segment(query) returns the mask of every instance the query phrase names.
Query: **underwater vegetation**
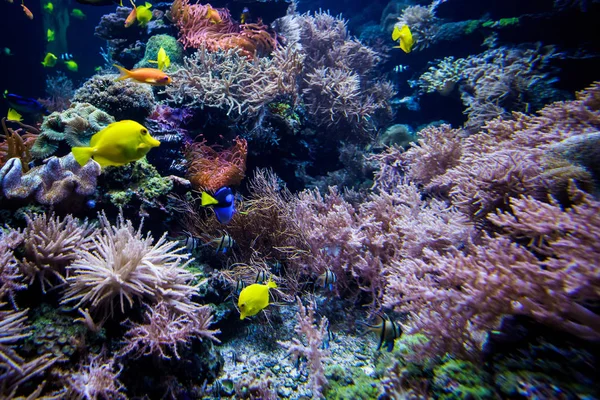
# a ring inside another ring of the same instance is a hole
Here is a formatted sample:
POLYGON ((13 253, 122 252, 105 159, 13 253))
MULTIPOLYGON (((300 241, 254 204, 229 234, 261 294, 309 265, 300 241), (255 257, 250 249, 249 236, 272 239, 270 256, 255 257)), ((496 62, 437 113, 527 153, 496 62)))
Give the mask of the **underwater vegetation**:
POLYGON ((7 46, 0 51, 2 91, 0 145, 0 399, 17 399, 592 399, 599 398, 600 338, 600 45, 595 29, 600 12, 598 1, 479 2, 474 0, 390 1, 270 0, 123 2, 111 0, 2 1, 0 9, 7 20, 0 30, 7 46))

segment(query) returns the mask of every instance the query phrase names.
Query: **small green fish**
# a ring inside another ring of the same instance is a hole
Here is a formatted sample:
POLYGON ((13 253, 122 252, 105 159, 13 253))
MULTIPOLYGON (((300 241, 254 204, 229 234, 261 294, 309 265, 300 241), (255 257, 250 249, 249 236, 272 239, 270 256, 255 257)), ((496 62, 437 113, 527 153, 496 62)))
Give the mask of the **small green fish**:
POLYGON ((80 9, 79 9, 76 8, 71 11, 70 15, 75 18, 83 20, 84 19, 86 19, 86 16, 84 12, 80 9))
POLYGON ((51 29, 47 29, 47 41, 49 42, 53 42, 55 39, 55 31, 51 29))
POLYGON ((47 53, 43 61, 42 60, 42 65, 47 68, 53 67, 55 66, 57 61, 57 57, 53 54, 51 53, 47 53))
POLYGON ((75 61, 71 60, 65 60, 64 63, 67 69, 71 71, 76 72, 78 71, 78 65, 75 61))
POLYGON ((54 6, 52 2, 47 2, 43 7, 44 10, 49 13, 52 14, 54 9, 54 6))

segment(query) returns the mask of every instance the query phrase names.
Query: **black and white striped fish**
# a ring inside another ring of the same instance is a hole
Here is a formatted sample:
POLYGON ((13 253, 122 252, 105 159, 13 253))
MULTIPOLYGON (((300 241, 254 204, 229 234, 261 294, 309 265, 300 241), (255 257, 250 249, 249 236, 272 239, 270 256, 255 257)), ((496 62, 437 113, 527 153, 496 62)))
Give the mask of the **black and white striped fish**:
POLYGON ((324 288, 328 286, 329 286, 329 290, 333 290, 333 284, 337 281, 337 277, 335 273, 328 269, 318 277, 317 277, 316 281, 318 285, 323 287, 324 288))
POLYGON ((255 278, 255 283, 263 283, 269 280, 269 275, 266 271, 262 270, 259 270, 257 273, 256 280, 255 278))
POLYGON ((363 324, 369 328, 369 329, 378 334, 379 338, 379 341, 377 349, 378 350, 385 344, 388 352, 392 352, 394 345, 394 341, 402 335, 402 331, 401 327, 398 323, 393 321, 387 316, 378 315, 377 317, 379 321, 376 325, 363 324))

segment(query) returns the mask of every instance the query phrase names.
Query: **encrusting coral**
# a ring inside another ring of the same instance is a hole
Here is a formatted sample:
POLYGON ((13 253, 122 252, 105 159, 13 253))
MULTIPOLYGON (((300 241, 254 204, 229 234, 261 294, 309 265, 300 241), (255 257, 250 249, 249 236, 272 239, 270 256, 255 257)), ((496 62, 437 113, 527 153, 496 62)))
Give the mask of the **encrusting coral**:
POLYGON ((142 122, 154 110, 156 103, 152 89, 149 85, 145 85, 129 80, 115 81, 118 75, 109 74, 107 75, 96 75, 86 81, 75 93, 72 99, 73 102, 89 103, 112 116, 117 120, 130 119, 142 122))
POLYGON ((13 158, 0 169, 0 195, 9 199, 29 199, 34 198, 39 204, 48 205, 56 205, 65 201, 76 202, 84 197, 94 194, 96 190, 96 181, 101 172, 100 164, 92 160, 82 167, 70 153, 62 158, 51 157, 44 165, 32 168, 24 175, 21 160, 17 158, 13 158))
POLYGON ((41 131, 34 144, 31 150, 32 155, 37 158, 45 158, 51 155, 64 155, 70 152, 71 147, 78 146, 88 146, 90 138, 96 133, 115 121, 115 119, 103 111, 88 103, 78 103, 74 102, 67 110, 59 112, 55 112, 45 118, 41 127, 41 131), (62 143, 66 144, 60 154, 56 154, 59 147, 62 143))

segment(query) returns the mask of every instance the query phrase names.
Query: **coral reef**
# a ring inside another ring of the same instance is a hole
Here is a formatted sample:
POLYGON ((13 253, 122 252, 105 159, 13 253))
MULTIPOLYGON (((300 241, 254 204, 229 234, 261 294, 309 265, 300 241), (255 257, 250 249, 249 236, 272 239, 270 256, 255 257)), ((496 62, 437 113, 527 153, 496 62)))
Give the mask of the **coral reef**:
POLYGON ((92 160, 82 167, 77 163, 71 154, 60 158, 51 157, 44 165, 32 168, 24 175, 21 161, 17 158, 13 158, 0 169, 0 187, 2 196, 8 199, 17 199, 21 200, 34 198, 39 204, 48 205, 57 205, 64 202, 71 204, 77 203, 85 197, 95 193, 97 179, 101 171, 100 165, 92 160))
POLYGON ((81 222, 69 215, 62 220, 54 215, 38 214, 31 216, 25 215, 27 226, 22 232, 23 246, 23 256, 18 262, 19 269, 31 286, 34 281, 39 280, 43 292, 46 292, 46 286, 52 287, 57 284, 66 284, 66 267, 78 258, 78 251, 82 250, 87 251, 93 247, 91 236, 95 229, 85 221, 81 222))
POLYGON ((180 39, 185 48, 204 48, 210 51, 227 50, 233 49, 238 50, 245 56, 251 58, 256 55, 263 56, 269 55, 277 46, 275 38, 267 31, 268 27, 260 22, 256 23, 247 23, 239 25, 233 22, 228 10, 224 8, 212 9, 210 5, 194 4, 190 5, 188 0, 174 0, 171 9, 171 16, 179 29, 180 39), (213 14, 209 14, 209 10, 213 10, 213 14), (218 17, 212 16, 216 12, 218 17), (218 23, 214 23, 219 18, 218 23))
POLYGON ((89 103, 112 116, 117 120, 130 119, 143 123, 145 118, 154 110, 156 103, 152 89, 147 85, 143 85, 130 80, 114 81, 119 75, 95 75, 84 83, 75 93, 72 99, 73 102, 89 103))
POLYGON ((19 123, 18 124, 22 127, 16 130, 8 128, 6 118, 2 118, 1 123, 4 134, 0 134, 0 139, 5 139, 0 144, 0 167, 3 167, 11 158, 19 158, 24 173, 30 169, 28 163, 32 160, 31 149, 34 145, 39 133, 37 129, 30 126, 19 123))
POLYGON ((288 48, 275 50, 272 58, 261 58, 251 61, 234 50, 211 52, 205 48, 201 48, 191 56, 184 59, 184 68, 173 73, 173 83, 164 89, 170 103, 180 106, 199 108, 210 107, 220 108, 229 116, 234 119, 251 116, 259 113, 265 105, 279 97, 288 97, 293 98, 296 94, 296 80, 302 67, 302 58, 295 50, 288 48))
POLYGON ((440 29, 440 25, 441 21, 435 16, 434 8, 430 6, 428 7, 417 5, 404 8, 395 26, 401 28, 405 25, 409 27, 413 36, 415 43, 413 49, 416 50, 422 50, 437 42, 440 29))
POLYGON ((169 360, 173 355, 177 359, 181 359, 177 347, 184 346, 194 338, 204 338, 219 342, 215 335, 221 331, 208 329, 212 322, 211 308, 207 306, 199 306, 184 314, 175 311, 164 302, 160 302, 147 310, 145 314, 146 324, 133 324, 125 334, 126 345, 121 349, 121 355, 127 355, 138 358, 144 355, 153 354, 169 360))
POLYGON ((218 147, 205 145, 205 141, 191 144, 186 150, 186 158, 188 162, 188 178, 192 184, 192 186, 198 190, 208 190, 215 191, 222 187, 227 186, 237 185, 241 182, 245 175, 247 150, 247 142, 243 139, 236 138, 234 144, 230 149, 218 150, 218 147))
POLYGON ((39 136, 37 138, 31 150, 32 155, 37 158, 45 158, 52 155, 63 156, 69 153, 71 147, 80 146, 88 146, 90 138, 96 133, 115 121, 115 119, 103 111, 88 103, 79 103, 75 102, 67 110, 60 112, 55 112, 44 119, 39 136))
POLYGON ((102 398, 119 400, 128 398, 123 392, 124 388, 118 378, 121 372, 122 368, 118 366, 113 358, 106 358, 101 354, 96 356, 90 355, 87 363, 82 362, 78 370, 68 374, 64 379, 66 391, 64 395, 73 398, 102 398))
POLYGON ((46 80, 46 95, 50 96, 45 99, 41 99, 40 101, 50 112, 60 112, 65 110, 71 106, 71 99, 74 93, 74 88, 72 80, 62 73, 58 72, 55 76, 49 76, 46 80))
POLYGON ((169 57, 172 64, 181 64, 183 61, 183 47, 178 43, 177 39, 169 35, 164 34, 160 35, 151 36, 146 43, 144 58, 136 64, 134 68, 143 68, 145 67, 156 68, 156 63, 151 63, 148 61, 152 60, 156 61, 158 52, 162 47, 169 57))
POLYGON ((115 307, 123 313, 133 307, 138 302, 144 300, 152 303, 161 301, 182 313, 192 312, 194 307, 189 300, 195 288, 187 284, 194 277, 183 268, 189 263, 189 255, 181 252, 177 242, 167 241, 164 234, 156 243, 150 235, 143 237, 140 229, 135 230, 131 222, 120 216, 117 226, 111 225, 104 214, 100 214, 99 219, 102 226, 100 233, 94 236, 95 248, 89 251, 81 251, 79 259, 69 266, 68 286, 62 303, 74 304, 74 307, 89 307, 92 312, 105 320, 115 314, 115 307))

